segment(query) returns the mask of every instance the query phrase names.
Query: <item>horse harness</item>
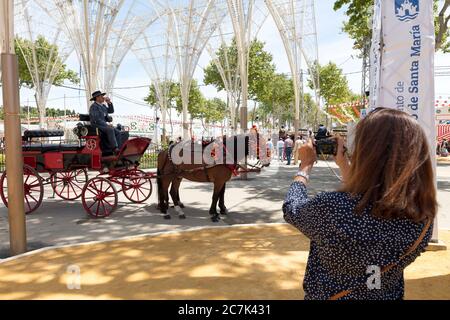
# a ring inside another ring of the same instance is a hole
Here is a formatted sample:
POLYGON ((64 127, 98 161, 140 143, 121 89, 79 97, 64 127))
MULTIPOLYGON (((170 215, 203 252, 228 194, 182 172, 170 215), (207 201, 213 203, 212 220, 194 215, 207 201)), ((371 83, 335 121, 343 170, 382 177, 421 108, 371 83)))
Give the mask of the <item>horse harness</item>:
MULTIPOLYGON (((211 169, 224 164, 220 164, 206 165, 196 168, 190 169, 180 169, 179 166, 178 166, 174 164, 171 156, 173 148, 177 145, 174 144, 170 146, 169 145, 168 156, 168 161, 174 165, 175 169, 175 175, 180 175, 186 173, 192 173, 200 171, 204 171, 206 177, 208 182, 212 182, 208 173, 208 169, 211 169)), ((239 174, 238 170, 242 167, 238 164, 234 164, 225 166, 232 172, 233 176, 238 176, 239 174)), ((223 151, 225 155, 228 151, 226 147, 226 144, 223 145, 223 151)), ((259 139, 259 134, 258 137, 259 139)))

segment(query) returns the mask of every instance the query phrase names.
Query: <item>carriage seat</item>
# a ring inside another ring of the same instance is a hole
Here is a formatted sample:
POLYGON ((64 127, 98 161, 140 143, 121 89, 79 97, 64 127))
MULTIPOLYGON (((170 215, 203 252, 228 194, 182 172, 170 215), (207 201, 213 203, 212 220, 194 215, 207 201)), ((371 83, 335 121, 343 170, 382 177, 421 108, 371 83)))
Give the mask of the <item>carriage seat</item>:
POLYGON ((28 141, 34 138, 42 138, 59 137, 63 137, 64 135, 64 131, 62 130, 26 130, 24 133, 23 139, 24 141, 28 141))
MULTIPOLYGON (((85 136, 99 136, 100 134, 97 129, 90 124, 90 118, 89 114, 80 114, 79 117, 79 121, 81 121, 82 122, 84 127, 88 129, 88 134, 85 136)), ((108 116, 107 121, 109 123, 111 123, 113 119, 111 119, 113 118, 108 116)))
POLYGON ((22 146, 22 150, 25 152, 40 152, 42 153, 51 152, 76 151, 80 150, 82 148, 77 144, 47 144, 33 143, 31 144, 26 144, 22 146))
MULTIPOLYGON (((84 127, 88 129, 88 133, 87 136, 100 136, 101 138, 101 133, 95 128, 90 124, 90 118, 89 114, 80 114, 78 120, 82 122, 84 127)), ((129 140, 130 135, 128 131, 124 130, 123 126, 119 125, 115 128, 121 131, 119 141, 117 141, 119 146, 119 150, 125 143, 125 142, 129 140)), ((108 116, 106 120, 106 122, 111 123, 113 122, 113 118, 109 116, 108 116)), ((102 150, 107 151, 104 147, 102 143, 102 150)))

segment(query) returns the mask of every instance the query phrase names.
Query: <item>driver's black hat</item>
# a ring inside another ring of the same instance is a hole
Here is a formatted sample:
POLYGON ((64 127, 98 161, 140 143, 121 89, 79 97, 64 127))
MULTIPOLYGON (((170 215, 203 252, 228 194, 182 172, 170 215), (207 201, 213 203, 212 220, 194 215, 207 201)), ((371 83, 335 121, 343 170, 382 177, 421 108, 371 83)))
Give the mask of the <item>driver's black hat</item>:
POLYGON ((96 98, 100 96, 105 96, 106 94, 107 93, 103 93, 100 91, 94 91, 96 92, 92 93, 92 99, 91 97, 90 101, 95 101, 96 98))

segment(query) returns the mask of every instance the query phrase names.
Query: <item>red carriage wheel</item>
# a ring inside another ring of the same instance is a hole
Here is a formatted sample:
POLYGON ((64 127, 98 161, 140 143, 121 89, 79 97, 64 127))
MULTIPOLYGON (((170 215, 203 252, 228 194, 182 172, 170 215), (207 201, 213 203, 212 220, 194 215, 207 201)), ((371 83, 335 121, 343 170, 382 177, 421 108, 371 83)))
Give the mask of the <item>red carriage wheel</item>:
POLYGON ((79 169, 66 172, 58 172, 52 175, 51 180, 51 184, 54 191, 60 198, 71 201, 80 198, 82 194, 83 189, 88 179, 87 171, 84 169, 79 169))
MULTIPOLYGON (((38 209, 42 202, 44 191, 43 181, 37 171, 28 165, 24 165, 24 170, 23 168, 24 175, 23 179, 24 185, 24 203, 25 213, 29 214, 33 212, 38 209)), ((2 175, 0 179, 0 195, 2 200, 6 207, 8 206, 8 193, 7 174, 5 170, 2 175)))
POLYGON ((83 189, 82 196, 82 202, 84 208, 88 214, 95 218, 104 218, 110 216, 112 212, 116 209, 118 201, 118 197, 116 189, 113 184, 113 183, 106 179, 97 177, 88 181, 83 189))
POLYGON ((140 204, 148 200, 152 193, 152 183, 150 178, 146 176, 146 173, 141 170, 135 169, 130 171, 128 176, 123 178, 122 183, 122 190, 127 199, 134 203, 140 204))

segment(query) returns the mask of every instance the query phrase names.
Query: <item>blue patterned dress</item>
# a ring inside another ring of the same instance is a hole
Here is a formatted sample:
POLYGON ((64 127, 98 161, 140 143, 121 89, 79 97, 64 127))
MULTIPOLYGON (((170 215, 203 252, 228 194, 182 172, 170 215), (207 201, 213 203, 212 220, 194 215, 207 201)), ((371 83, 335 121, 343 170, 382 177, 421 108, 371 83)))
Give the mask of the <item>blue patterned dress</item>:
POLYGON ((414 252, 395 267, 381 276, 380 287, 370 280, 377 288, 371 290, 367 284, 369 277, 374 275, 373 266, 383 267, 393 263, 397 263, 399 259, 415 242, 423 231, 424 224, 418 224, 406 219, 398 219, 388 220, 375 217, 370 214, 371 208, 367 208, 361 215, 356 214, 355 210, 358 200, 346 193, 338 192, 332 192, 322 193, 313 198, 308 198, 307 190, 304 184, 299 182, 294 182, 289 190, 283 208, 285 221, 298 229, 311 240, 310 251, 304 281, 305 300, 325 300, 342 291, 357 288, 349 295, 341 299, 382 300, 391 300, 404 299, 404 279, 403 272, 404 268, 413 262, 425 249, 433 234, 431 226, 423 240, 414 252))

